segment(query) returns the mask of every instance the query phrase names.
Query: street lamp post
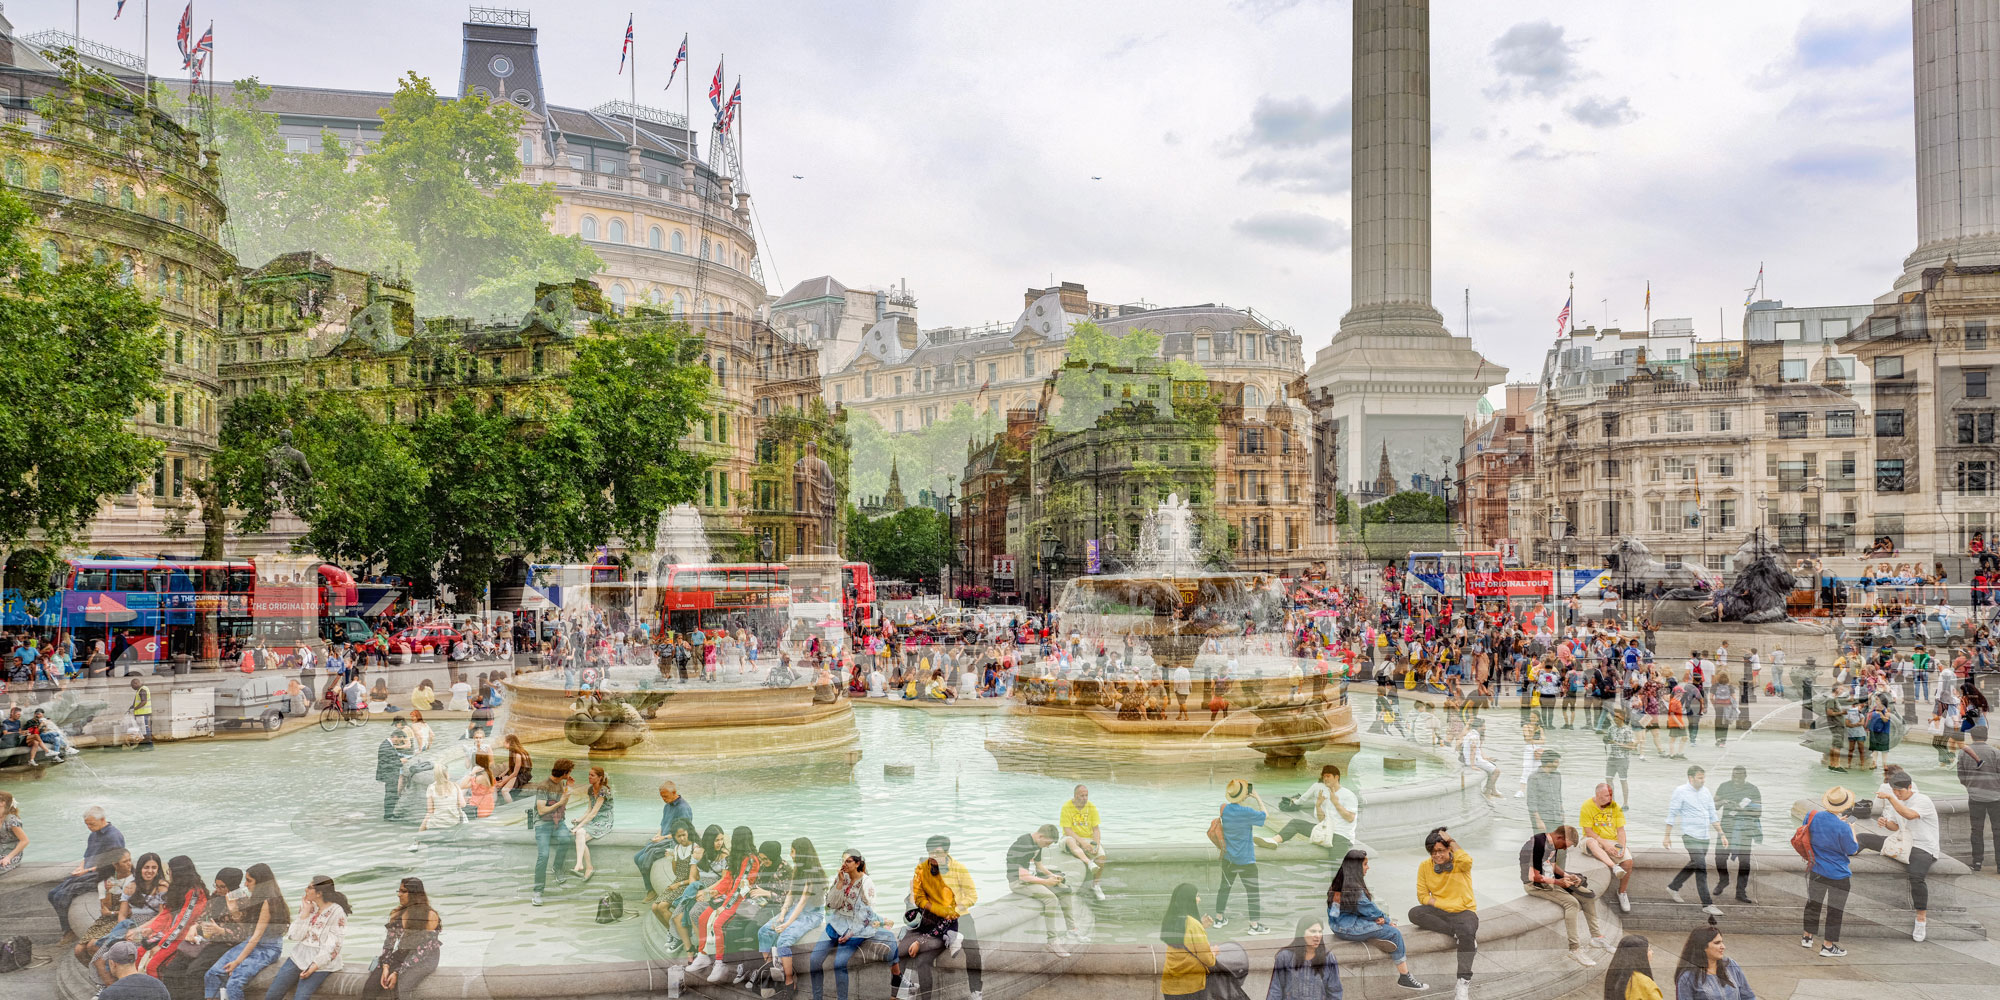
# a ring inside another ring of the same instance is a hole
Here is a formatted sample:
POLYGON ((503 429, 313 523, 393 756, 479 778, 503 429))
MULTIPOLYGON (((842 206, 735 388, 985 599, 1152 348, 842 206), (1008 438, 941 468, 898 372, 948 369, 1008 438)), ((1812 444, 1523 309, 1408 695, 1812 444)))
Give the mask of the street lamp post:
POLYGON ((940 606, 943 600, 952 596, 952 554, 962 550, 956 534, 954 516, 957 499, 951 488, 957 477, 948 475, 948 491, 944 501, 947 511, 947 537, 949 546, 942 575, 943 579, 940 606))
POLYGON ((1554 583, 1554 596, 1558 606, 1558 619, 1566 629, 1568 622, 1567 611, 1562 592, 1563 560, 1568 523, 1562 508, 1559 504, 1552 507, 1548 520, 1548 525, 1551 539, 1555 542, 1556 548, 1554 583))
POLYGON ((1053 563, 1061 549, 1060 541, 1051 528, 1045 526, 1039 540, 1040 569, 1043 581, 1044 599, 1042 607, 1045 623, 1051 610, 1053 563))

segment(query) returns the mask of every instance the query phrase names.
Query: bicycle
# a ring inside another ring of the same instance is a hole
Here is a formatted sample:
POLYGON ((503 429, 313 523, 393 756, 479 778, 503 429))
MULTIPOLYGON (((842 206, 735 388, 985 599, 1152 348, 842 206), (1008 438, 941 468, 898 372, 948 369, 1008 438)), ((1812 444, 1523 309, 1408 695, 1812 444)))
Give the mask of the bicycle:
POLYGON ((351 727, 360 727, 366 723, 366 710, 349 709, 341 705, 336 701, 330 699, 322 708, 317 722, 322 731, 333 732, 343 723, 351 727))

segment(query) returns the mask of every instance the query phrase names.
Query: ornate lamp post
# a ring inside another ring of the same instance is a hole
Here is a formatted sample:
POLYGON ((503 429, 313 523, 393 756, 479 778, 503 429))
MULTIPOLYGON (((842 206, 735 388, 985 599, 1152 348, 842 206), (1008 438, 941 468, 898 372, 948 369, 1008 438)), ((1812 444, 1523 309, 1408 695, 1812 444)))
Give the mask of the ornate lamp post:
POLYGON ((1052 585, 1054 562, 1061 551, 1061 543, 1052 528, 1045 527, 1039 539, 1039 548, 1040 566, 1043 583, 1043 599, 1042 610, 1045 619, 1051 609, 1052 585))
POLYGON ((1563 557, 1565 553, 1568 522, 1560 504, 1551 507, 1548 524, 1551 539, 1555 542, 1556 550, 1554 588, 1554 596, 1558 606, 1558 619, 1566 628, 1568 624, 1567 608, 1563 602, 1562 585, 1563 571, 1563 557))

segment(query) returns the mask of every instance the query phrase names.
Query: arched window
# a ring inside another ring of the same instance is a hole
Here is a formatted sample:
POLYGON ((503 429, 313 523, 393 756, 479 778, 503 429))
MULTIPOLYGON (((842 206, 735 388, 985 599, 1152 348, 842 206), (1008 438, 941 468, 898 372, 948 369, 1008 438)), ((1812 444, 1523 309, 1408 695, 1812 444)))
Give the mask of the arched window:
POLYGON ((1258 407, 1263 407, 1263 395, 1260 389, 1254 385, 1245 385, 1243 405, 1247 408, 1258 407))
POLYGON ((174 276, 174 298, 178 301, 185 301, 186 291, 186 273, 184 269, 176 269, 174 276))
POLYGON ((584 216, 580 222, 579 231, 581 238, 587 241, 595 241, 598 235, 597 222, 593 216, 584 216))
POLYGON ((619 311, 623 311, 627 300, 626 288, 621 284, 614 284, 610 290, 610 296, 613 306, 619 311))
POLYGON ((55 166, 44 166, 40 175, 40 184, 42 191, 50 193, 60 193, 62 185, 61 173, 55 166))
POLYGON ((123 211, 136 211, 136 195, 131 185, 121 186, 120 197, 120 206, 123 211))
POLYGON ((60 249, 54 240, 50 239, 44 241, 41 247, 41 254, 42 266, 45 271, 53 273, 58 270, 61 262, 60 249))
POLYGON ((154 279, 158 293, 163 297, 168 293, 170 286, 170 273, 166 264, 162 262, 157 265, 154 279))
POLYGON ((5 160, 5 180, 7 184, 17 187, 25 187, 27 183, 27 171, 24 163, 18 156, 5 160))
POLYGON ((187 223, 187 213, 185 204, 177 204, 175 208, 175 224, 185 227, 187 223))
POLYGON ((607 227, 607 241, 616 244, 622 244, 626 242, 626 230, 624 222, 618 219, 611 219, 607 227))
POLYGON ((98 204, 109 204, 109 186, 103 178, 94 178, 92 185, 92 200, 98 204))
POLYGON ((101 268, 108 266, 109 260, 107 252, 101 248, 93 251, 92 256, 92 262, 93 266, 101 268))
POLYGON ((681 231, 675 230, 671 236, 670 246, 671 252, 678 254, 685 254, 686 250, 684 236, 681 231))
MULTIPOLYGON (((674 296, 673 305, 673 315, 678 316, 686 316, 688 309, 688 301, 685 292, 676 292, 674 296)), ((675 233, 677 238, 679 233, 675 233)))
POLYGON ((711 245, 708 236, 703 236, 700 245, 701 257, 705 260, 709 259, 711 252, 711 245))
MULTIPOLYGON (((663 293, 658 287, 654 287, 649 292, 649 300, 651 304, 657 306, 662 304, 663 300, 663 293)), ((659 231, 655 229, 655 234, 659 231)))
POLYGON ((164 196, 157 198, 156 205, 156 217, 161 221, 166 221, 170 219, 170 208, 168 199, 164 196))
POLYGON ((659 226, 653 226, 649 228, 647 241, 649 249, 658 250, 662 249, 662 242, 663 238, 662 231, 659 226))
POLYGON ((129 287, 135 283, 136 267, 133 258, 128 255, 121 258, 119 265, 119 280, 122 285, 129 287))

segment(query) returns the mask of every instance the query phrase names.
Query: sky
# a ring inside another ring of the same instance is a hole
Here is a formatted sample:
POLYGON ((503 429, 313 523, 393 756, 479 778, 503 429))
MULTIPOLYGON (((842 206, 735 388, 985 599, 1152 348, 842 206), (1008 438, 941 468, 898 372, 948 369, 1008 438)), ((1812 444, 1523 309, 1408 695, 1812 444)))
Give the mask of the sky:
MULTIPOLYGON (((741 0, 731 3, 653 5, 635 14, 638 100, 677 110, 682 94, 663 91, 673 51, 688 32, 698 108, 719 55, 743 82, 743 155, 772 293, 821 273, 858 288, 908 282, 926 327, 1013 319, 1025 288, 1080 281, 1096 301, 1249 306, 1298 330, 1310 355, 1333 337, 1348 301, 1349 106, 1352 0, 1117 0, 987 3, 934 0, 741 0)), ((1744 295, 1763 265, 1768 295, 1794 305, 1866 303, 1887 290, 1915 242, 1910 8, 1877 0, 1689 0, 1680 4, 1472 3, 1437 3, 1432 16, 1433 300, 1454 332, 1469 332, 1480 351, 1521 380, 1535 379, 1574 272, 1577 323, 1641 327, 1648 280, 1655 318, 1692 317, 1700 334, 1739 336, 1744 295)), ((194 20, 216 23, 216 74, 292 84, 388 90, 409 69, 455 88, 464 5, 433 0, 206 0, 194 20)), ((546 91, 553 103, 587 107, 628 96, 617 58, 630 5, 569 0, 533 6, 546 91)), ((138 0, 114 23, 115 0, 84 0, 83 35, 133 52, 141 47, 138 0)), ((71 2, 11 0, 5 14, 21 31, 71 26, 71 2)), ((162 0, 152 10, 152 64, 170 66, 180 3, 162 0)))

